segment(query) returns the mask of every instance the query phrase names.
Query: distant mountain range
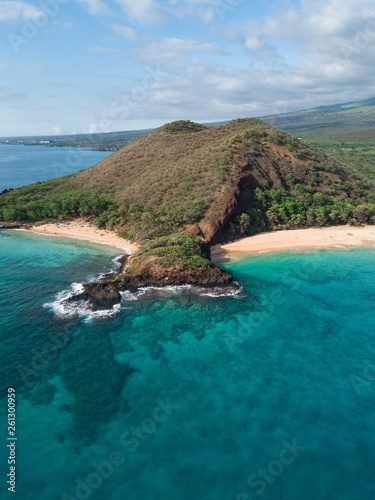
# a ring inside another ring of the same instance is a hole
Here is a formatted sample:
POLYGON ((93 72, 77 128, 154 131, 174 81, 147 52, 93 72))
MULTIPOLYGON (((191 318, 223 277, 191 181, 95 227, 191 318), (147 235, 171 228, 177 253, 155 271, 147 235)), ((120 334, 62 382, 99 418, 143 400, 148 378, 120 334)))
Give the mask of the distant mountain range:
POLYGON ((375 139, 375 97, 367 100, 327 106, 321 106, 316 108, 290 113, 262 117, 263 120, 294 135, 300 135, 304 140, 315 141, 321 140, 337 142, 337 139, 347 143, 366 142, 372 146, 375 139))
POLYGON ((351 167, 352 171, 358 171, 375 180, 375 97, 367 100, 329 106, 324 106, 304 111, 264 117, 263 120, 277 127, 318 147, 325 152, 335 156, 351 167))

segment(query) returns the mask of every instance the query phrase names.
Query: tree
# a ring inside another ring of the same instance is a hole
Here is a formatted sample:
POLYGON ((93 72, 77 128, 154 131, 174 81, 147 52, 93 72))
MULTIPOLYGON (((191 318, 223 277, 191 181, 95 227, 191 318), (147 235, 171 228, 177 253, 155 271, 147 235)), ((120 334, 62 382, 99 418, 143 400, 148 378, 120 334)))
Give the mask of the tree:
POLYGON ((239 225, 241 232, 241 233, 245 233, 249 226, 251 222, 251 218, 250 217, 247 213, 243 213, 239 218, 239 225))

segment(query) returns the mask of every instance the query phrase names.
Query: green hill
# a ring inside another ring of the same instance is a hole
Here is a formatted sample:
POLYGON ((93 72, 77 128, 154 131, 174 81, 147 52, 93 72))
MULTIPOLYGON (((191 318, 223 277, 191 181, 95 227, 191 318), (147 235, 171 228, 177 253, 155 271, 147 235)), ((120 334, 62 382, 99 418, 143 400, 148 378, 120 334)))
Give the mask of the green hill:
POLYGON ((147 260, 160 267, 208 267, 209 245, 266 230, 352 223, 373 223, 375 219, 375 198, 370 183, 359 175, 353 175, 336 159, 329 157, 305 143, 257 119, 241 119, 216 127, 210 127, 185 121, 173 122, 142 136, 94 166, 75 174, 17 189, 0 196, 0 220, 33 223, 44 220, 86 217, 95 221, 100 227, 114 229, 121 235, 137 242, 142 246, 138 256, 143 262, 147 260))
POLYGON ((323 106, 308 110, 285 114, 263 117, 265 121, 320 148, 328 154, 334 155, 351 167, 352 171, 358 171, 370 178, 375 179, 375 97, 367 100, 329 106, 323 106))

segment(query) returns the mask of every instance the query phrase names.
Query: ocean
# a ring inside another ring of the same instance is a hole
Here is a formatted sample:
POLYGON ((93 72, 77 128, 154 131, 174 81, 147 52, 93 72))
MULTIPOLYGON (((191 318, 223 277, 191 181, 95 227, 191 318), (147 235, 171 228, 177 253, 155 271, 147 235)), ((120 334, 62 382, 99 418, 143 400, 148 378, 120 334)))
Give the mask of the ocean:
POLYGON ((91 166, 107 157, 112 152, 102 151, 97 151, 86 148, 74 148, 34 146, 12 145, 0 144, 0 192, 6 189, 20 187, 39 181, 44 181, 57 177, 73 173, 91 166))
POLYGON ((9 443, 16 442, 16 496, 23 500, 141 500, 317 500, 358 500, 375 498, 374 466, 375 462, 375 249, 312 251, 259 255, 221 264, 243 286, 239 295, 214 297, 196 294, 189 288, 169 288, 160 293, 150 289, 136 295, 125 294, 120 309, 94 317, 87 309, 69 310, 59 303, 82 284, 116 267, 118 250, 86 242, 39 236, 20 231, 0 231, 0 326, 2 359, 1 368, 3 441, 0 454, 1 500, 11 498, 7 483, 9 443), (16 441, 8 440, 7 389, 15 389, 16 441))

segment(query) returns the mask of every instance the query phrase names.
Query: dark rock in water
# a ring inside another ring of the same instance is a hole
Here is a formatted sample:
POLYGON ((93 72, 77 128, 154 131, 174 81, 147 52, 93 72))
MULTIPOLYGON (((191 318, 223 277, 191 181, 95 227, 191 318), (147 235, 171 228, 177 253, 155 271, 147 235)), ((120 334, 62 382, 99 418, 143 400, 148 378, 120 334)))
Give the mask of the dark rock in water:
POLYGON ((115 305, 121 302, 121 296, 118 289, 114 286, 111 286, 111 284, 106 282, 100 283, 89 283, 85 286, 84 291, 80 294, 72 297, 68 300, 72 302, 81 300, 88 301, 89 305, 92 310, 110 310, 115 305))
POLYGON ((10 188, 8 189, 4 189, 1 193, 0 191, 0 195, 1 195, 5 194, 14 190, 14 188, 10 188))
POLYGON ((152 273, 144 272, 135 274, 127 273, 121 276, 121 281, 117 284, 121 290, 126 290, 130 288, 136 288, 153 286, 155 287, 170 286, 193 285, 204 287, 215 287, 224 286, 232 283, 233 279, 229 274, 212 264, 209 269, 195 268, 190 268, 182 269, 175 268, 163 270, 159 268, 152 273))
POLYGON ((121 303, 121 291, 125 291, 136 292, 139 288, 152 287, 163 288, 161 287, 172 286, 191 285, 209 289, 218 288, 227 289, 231 293, 239 287, 233 283, 233 278, 227 273, 213 264, 208 269, 198 268, 188 268, 184 269, 174 268, 165 269, 149 266, 140 272, 136 272, 132 269, 117 275, 113 274, 105 278, 102 282, 86 284, 84 290, 81 294, 72 297, 67 301, 78 301, 83 300, 88 302, 90 308, 94 310, 112 309, 114 305, 121 303))

